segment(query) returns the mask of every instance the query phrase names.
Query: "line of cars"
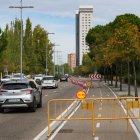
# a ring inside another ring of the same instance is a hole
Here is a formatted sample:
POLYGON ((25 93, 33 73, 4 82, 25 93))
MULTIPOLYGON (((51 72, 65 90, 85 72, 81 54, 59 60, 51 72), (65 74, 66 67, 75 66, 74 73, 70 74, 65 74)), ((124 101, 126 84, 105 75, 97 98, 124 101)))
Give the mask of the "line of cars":
MULTIPOLYGON (((45 88, 58 88, 58 80, 55 80, 55 77, 51 75, 49 75, 45 76, 40 74, 35 76, 33 79, 28 79, 24 74, 20 75, 20 73, 16 73, 18 74, 14 74, 11 78, 11 76, 7 75, 1 79, 1 82, 2 84, 0 88, 0 112, 4 112, 5 109, 18 108, 27 108, 31 110, 33 112, 35 112, 37 107, 40 108, 42 107, 42 89, 45 88)), ((64 81, 68 81, 68 78, 64 76, 63 75, 60 79, 60 82, 64 81)))
MULTIPOLYGON (((37 83, 41 84, 42 88, 58 88, 58 80, 55 80, 55 77, 51 75, 44 76, 38 75, 37 74, 34 78, 34 79, 37 83)), ((64 76, 60 77, 60 82, 65 81, 67 82, 68 81, 68 77, 64 76)))

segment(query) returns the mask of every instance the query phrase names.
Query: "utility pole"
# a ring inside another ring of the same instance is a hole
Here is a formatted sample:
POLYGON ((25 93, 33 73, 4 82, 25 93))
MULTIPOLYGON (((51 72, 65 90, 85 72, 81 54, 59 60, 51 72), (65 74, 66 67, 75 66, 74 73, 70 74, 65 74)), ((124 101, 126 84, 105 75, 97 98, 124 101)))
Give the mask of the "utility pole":
POLYGON ((20 6, 9 6, 9 8, 16 8, 20 9, 20 16, 21 24, 21 28, 20 41, 20 75, 22 81, 22 53, 23 39, 23 29, 22 25, 23 27, 22 18, 22 9, 27 8, 35 8, 32 6, 22 6, 22 0, 20 0, 20 6))
POLYGON ((59 46, 61 45, 54 44, 54 77, 55 75, 55 46, 59 46))

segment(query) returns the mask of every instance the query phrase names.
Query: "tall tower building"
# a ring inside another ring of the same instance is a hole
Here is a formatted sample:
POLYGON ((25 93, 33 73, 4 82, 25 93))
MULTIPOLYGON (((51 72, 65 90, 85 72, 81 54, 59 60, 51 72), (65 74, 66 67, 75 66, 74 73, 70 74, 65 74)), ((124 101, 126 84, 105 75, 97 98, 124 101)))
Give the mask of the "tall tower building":
POLYGON ((86 43, 86 40, 85 39, 88 32, 92 27, 93 11, 93 7, 91 6, 81 6, 80 5, 79 10, 76 11, 76 65, 78 66, 82 64, 83 53, 84 54, 85 54, 89 52, 88 48, 89 50, 89 48, 86 43))

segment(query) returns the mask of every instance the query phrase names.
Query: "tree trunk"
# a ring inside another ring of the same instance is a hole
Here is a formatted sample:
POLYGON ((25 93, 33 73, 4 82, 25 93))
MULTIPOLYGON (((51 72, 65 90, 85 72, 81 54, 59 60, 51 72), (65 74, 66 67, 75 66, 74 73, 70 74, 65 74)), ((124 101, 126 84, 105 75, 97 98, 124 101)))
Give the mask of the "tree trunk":
POLYGON ((132 95, 130 93, 130 64, 129 60, 127 60, 128 68, 128 96, 132 95))
POLYGON ((121 66, 120 79, 120 91, 122 91, 122 63, 121 61, 121 66))
POLYGON ((116 67, 115 76, 116 74, 115 78, 116 76, 115 81, 115 88, 119 87, 118 86, 118 82, 117 84, 118 80, 117 73, 117 65, 116 63, 116 67))
POLYGON ((112 73, 113 66, 111 66, 110 71, 111 69, 110 73, 111 79, 111 86, 113 86, 113 71, 112 73))
POLYGON ((109 86, 109 71, 107 66, 107 80, 109 86))
POLYGON ((104 68, 104 78, 106 84, 106 68, 104 68))
POLYGON ((135 61, 133 61, 133 66, 134 78, 134 85, 135 97, 138 97, 137 84, 137 82, 136 77, 137 79, 136 74, 135 65, 135 61))

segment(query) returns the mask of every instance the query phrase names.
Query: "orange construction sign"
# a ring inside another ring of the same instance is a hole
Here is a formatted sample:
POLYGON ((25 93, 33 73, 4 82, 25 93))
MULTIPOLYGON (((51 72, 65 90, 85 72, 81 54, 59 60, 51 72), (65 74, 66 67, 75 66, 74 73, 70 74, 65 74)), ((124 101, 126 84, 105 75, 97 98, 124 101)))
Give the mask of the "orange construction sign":
POLYGON ((76 97, 79 99, 85 99, 87 94, 86 93, 86 92, 82 90, 78 90, 76 93, 76 97))

